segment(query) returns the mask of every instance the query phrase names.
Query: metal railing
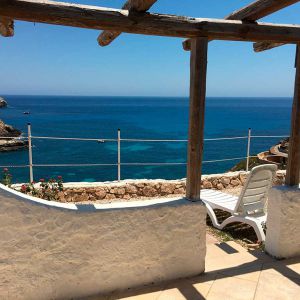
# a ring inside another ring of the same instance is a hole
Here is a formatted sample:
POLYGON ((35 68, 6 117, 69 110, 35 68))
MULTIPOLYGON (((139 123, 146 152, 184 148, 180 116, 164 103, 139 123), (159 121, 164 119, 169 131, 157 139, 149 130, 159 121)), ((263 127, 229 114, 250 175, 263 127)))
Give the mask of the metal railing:
MULTIPOLYGON (((28 164, 20 165, 6 165, 0 166, 0 168, 29 168, 29 178, 30 182, 34 182, 34 167, 83 167, 106 166, 117 166, 117 180, 121 181, 121 166, 165 166, 186 165, 186 162, 134 162, 130 163, 126 162, 121 162, 121 142, 169 142, 183 142, 187 143, 188 139, 135 139, 121 138, 121 130, 118 128, 117 138, 115 139, 82 138, 72 137, 62 137, 40 136, 33 136, 30 123, 27 124, 27 136, 15 137, 0 137, 0 139, 13 139, 28 140, 28 164), (33 162, 32 139, 47 140, 65 140, 78 141, 109 142, 117 142, 117 163, 89 163, 79 164, 81 163, 73 164, 34 164, 33 162)), ((258 156, 250 156, 252 138, 285 138, 289 135, 281 136, 251 135, 251 128, 248 129, 248 134, 244 136, 231 137, 211 138, 204 139, 204 141, 213 141, 236 140, 247 140, 246 156, 211 160, 205 160, 201 163, 213 163, 231 161, 246 159, 246 171, 249 171, 250 159, 258 156)), ((270 155, 265 157, 270 157, 274 155, 270 155)))

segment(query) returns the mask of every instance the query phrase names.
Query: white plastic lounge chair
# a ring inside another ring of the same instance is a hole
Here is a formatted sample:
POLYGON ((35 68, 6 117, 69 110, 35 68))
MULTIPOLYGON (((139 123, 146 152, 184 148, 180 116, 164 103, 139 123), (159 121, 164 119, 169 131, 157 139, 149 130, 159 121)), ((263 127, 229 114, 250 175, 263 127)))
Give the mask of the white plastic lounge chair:
POLYGON ((237 222, 245 223, 253 227, 256 233, 259 242, 265 240, 265 235, 263 229, 263 225, 266 221, 266 212, 265 210, 268 192, 272 185, 272 181, 278 166, 271 164, 258 166, 253 168, 248 177, 239 197, 229 195, 215 190, 205 189, 201 190, 201 200, 205 203, 208 214, 213 224, 213 226, 221 230, 230 223, 237 222), (229 212, 232 216, 226 219, 220 224, 219 224, 213 209, 220 209, 229 212))

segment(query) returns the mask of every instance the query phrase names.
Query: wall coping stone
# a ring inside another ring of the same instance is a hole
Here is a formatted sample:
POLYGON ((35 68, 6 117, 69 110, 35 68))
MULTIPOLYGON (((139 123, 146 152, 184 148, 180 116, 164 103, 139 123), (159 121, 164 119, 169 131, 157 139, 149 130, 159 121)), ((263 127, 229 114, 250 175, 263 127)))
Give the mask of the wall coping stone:
POLYGON ((28 195, 22 193, 1 184, 0 185, 0 189, 4 190, 9 198, 13 195, 19 200, 23 201, 28 202, 34 205, 41 205, 59 209, 75 210, 79 212, 86 212, 87 206, 92 207, 97 211, 105 210, 110 209, 121 209, 141 207, 160 206, 166 204, 170 205, 174 205, 188 203, 194 203, 190 201, 183 197, 173 197, 171 198, 159 197, 149 200, 125 202, 116 202, 101 204, 93 204, 89 203, 85 204, 84 203, 80 204, 59 202, 46 200, 28 195))

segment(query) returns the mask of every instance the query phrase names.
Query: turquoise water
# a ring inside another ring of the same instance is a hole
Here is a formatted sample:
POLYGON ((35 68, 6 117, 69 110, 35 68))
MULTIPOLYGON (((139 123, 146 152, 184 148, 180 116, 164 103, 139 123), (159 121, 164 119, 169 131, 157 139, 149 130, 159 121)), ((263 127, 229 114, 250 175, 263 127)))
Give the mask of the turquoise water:
MULTIPOLYGON (((121 138, 156 139, 186 139, 188 130, 188 98, 116 97, 76 97, 54 96, 6 96, 9 107, 0 111, 0 118, 6 122, 26 132, 26 125, 29 121, 32 125, 32 134, 36 136, 48 136, 94 138, 117 138, 117 129, 121 128, 121 138), (24 115, 23 111, 29 111, 31 115, 24 115)), ((292 99, 288 98, 208 98, 206 107, 205 124, 205 138, 240 136, 246 136, 250 126, 254 135, 289 135, 292 99)), ((34 140, 33 157, 34 164, 117 163, 117 145, 113 142, 98 143, 93 142, 34 140)), ((186 143, 160 143, 122 142, 121 149, 121 160, 126 163, 137 162, 149 163, 154 162, 186 162, 186 143)), ((94 181, 113 180, 117 178, 117 168, 113 165, 103 167, 35 167, 34 176, 36 180, 42 177, 46 178, 51 176, 62 175, 65 181, 94 181)), ((122 166, 122 179, 129 178, 159 178, 172 179, 185 177, 186 169, 184 165, 176 166, 122 166)), ((246 140, 233 140, 231 141, 206 141, 204 148, 204 160, 211 160, 235 157, 243 157, 246 153, 246 140)), ((0 153, 0 165, 21 164, 28 164, 28 154, 26 150, 8 153, 0 153)), ((231 168, 237 161, 207 163, 203 164, 203 174, 223 172, 231 168)), ((251 153, 255 154, 266 149, 279 140, 277 137, 269 139, 253 139, 251 147, 251 153)), ((22 182, 28 180, 28 169, 11 169, 15 182, 22 182)))

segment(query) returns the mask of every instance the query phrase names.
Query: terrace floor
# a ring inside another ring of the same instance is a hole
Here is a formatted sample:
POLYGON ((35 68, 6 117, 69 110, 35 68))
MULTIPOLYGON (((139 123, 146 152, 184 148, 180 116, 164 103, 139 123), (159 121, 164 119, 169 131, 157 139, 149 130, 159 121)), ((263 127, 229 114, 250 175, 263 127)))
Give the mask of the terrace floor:
POLYGON ((263 300, 268 299, 277 300, 299 299, 300 291, 300 258, 280 261, 273 259, 259 250, 249 251, 238 244, 232 241, 224 243, 219 243, 212 235, 207 235, 207 245, 206 268, 205 274, 195 277, 187 279, 181 279, 158 285, 136 289, 132 289, 121 293, 117 293, 104 297, 90 297, 84 299, 95 300, 109 300, 116 299, 139 300, 191 300, 206 299, 210 300, 217 299, 221 300, 226 299, 249 300, 247 299, 263 300))

